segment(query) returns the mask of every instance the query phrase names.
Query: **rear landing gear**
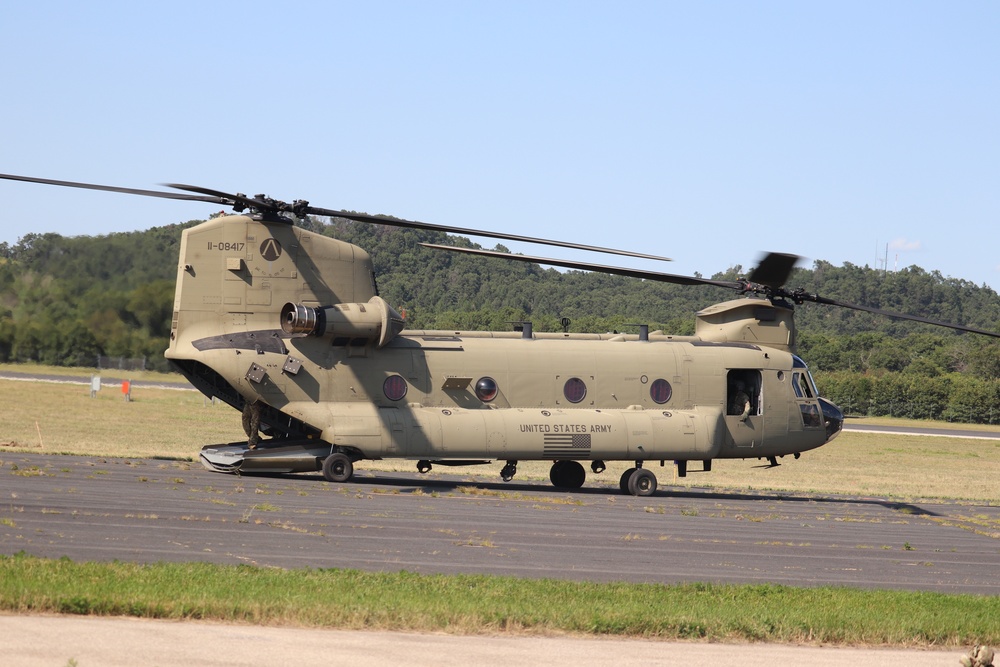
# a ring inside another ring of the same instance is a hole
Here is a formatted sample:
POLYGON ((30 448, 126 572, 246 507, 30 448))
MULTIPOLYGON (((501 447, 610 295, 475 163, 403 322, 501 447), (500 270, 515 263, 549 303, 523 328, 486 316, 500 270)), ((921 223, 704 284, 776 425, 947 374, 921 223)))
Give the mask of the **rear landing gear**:
POLYGON ((347 455, 341 452, 334 452, 327 457, 323 462, 322 471, 324 478, 330 482, 342 483, 347 481, 353 476, 353 463, 347 455))
POLYGON ((555 461, 550 470, 550 479, 553 485, 558 488, 580 488, 584 483, 586 476, 583 466, 577 461, 555 461))

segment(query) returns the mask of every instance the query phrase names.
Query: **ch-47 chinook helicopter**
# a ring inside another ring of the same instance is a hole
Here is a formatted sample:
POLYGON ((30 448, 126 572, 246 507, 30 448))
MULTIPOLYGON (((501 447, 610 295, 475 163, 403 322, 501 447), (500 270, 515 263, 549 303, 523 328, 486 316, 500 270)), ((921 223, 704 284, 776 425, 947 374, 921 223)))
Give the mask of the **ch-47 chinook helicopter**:
POLYGON ((674 336, 641 328, 638 334, 533 333, 528 322, 520 332, 406 331, 403 317, 378 295, 372 261, 360 247, 293 226, 294 218, 313 215, 651 258, 639 253, 317 208, 302 200, 288 204, 260 195, 250 198, 187 185, 171 185, 180 192, 144 190, 0 174, 7 179, 233 206, 236 215, 220 216, 183 231, 167 359, 204 395, 220 399, 242 413, 247 442, 203 447, 200 456, 204 466, 216 471, 321 472, 330 482, 350 481, 357 462, 387 458, 412 459, 421 473, 436 465, 471 465, 503 460, 502 480, 511 481, 521 460, 551 460, 550 480, 558 488, 579 488, 586 479, 585 462, 596 475, 610 459, 635 463, 620 477, 621 492, 644 496, 654 493, 658 482, 648 463, 672 461, 683 478, 691 460, 710 471, 713 459, 764 458, 771 462, 819 447, 839 435, 844 417, 839 408, 820 396, 805 363, 795 353, 793 306, 809 302, 839 306, 993 336, 1000 334, 839 301, 783 287, 798 258, 772 252, 746 279, 723 281, 466 248, 430 247, 687 285, 713 285, 732 289, 742 296, 697 312, 695 336, 674 336))

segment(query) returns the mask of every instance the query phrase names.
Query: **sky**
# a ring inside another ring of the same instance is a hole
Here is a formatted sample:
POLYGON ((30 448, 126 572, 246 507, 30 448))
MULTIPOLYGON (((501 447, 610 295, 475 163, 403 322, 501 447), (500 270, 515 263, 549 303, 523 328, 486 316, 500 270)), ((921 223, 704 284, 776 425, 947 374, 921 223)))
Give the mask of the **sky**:
MULTIPOLYGON (((751 267, 767 250, 800 254, 807 268, 815 260, 892 269, 914 265, 1000 290, 1000 39, 1000 3, 899 1, 775 2, 402 1, 366 2, 58 2, 6 3, 1 24, 0 173, 151 189, 174 182, 397 217, 642 251, 674 258, 672 263, 622 259, 504 241, 515 252, 707 276, 735 265, 751 267)), ((25 234, 100 235, 206 218, 218 208, 211 205, 0 181, 0 242, 14 243, 25 234)), ((473 238, 487 248, 496 240, 473 238)))

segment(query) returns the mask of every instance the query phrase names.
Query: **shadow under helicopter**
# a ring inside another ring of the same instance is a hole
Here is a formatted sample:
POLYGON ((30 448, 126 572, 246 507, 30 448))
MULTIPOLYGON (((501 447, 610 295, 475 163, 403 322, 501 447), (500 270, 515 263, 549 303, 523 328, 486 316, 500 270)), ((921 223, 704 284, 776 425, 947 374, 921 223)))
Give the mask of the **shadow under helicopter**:
MULTIPOLYGON (((552 487, 541 483, 495 482, 444 475, 431 477, 403 476, 396 472, 374 474, 358 470, 346 486, 375 487, 392 487, 402 494, 427 493, 444 491, 453 492, 469 487, 497 494, 520 493, 524 494, 601 497, 622 495, 619 490, 609 485, 569 489, 552 487)), ((653 495, 639 498, 628 495, 622 497, 627 500, 646 500, 652 498, 697 500, 701 501, 814 503, 853 506, 876 506, 913 516, 934 518, 946 516, 915 503, 896 501, 883 498, 834 495, 819 495, 774 491, 748 491, 672 488, 662 484, 653 495)), ((242 472, 243 477, 308 480, 328 483, 319 473, 286 473, 242 472)))

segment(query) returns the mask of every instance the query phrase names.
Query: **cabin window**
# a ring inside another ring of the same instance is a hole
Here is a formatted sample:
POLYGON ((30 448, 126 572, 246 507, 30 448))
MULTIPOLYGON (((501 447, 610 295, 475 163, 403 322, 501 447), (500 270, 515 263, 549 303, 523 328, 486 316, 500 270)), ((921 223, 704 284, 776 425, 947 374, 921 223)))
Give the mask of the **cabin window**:
POLYGON ((401 400, 407 394, 407 384, 404 378, 398 375, 391 375, 384 381, 383 388, 384 395, 389 399, 393 401, 401 400))
POLYGON ((650 387, 650 396, 653 401, 658 404, 663 404, 669 401, 672 395, 672 388, 669 382, 662 378, 654 381, 650 387))
POLYGON ((729 371, 727 378, 727 415, 746 417, 760 414, 761 402, 761 374, 758 370, 734 369, 729 371))
POLYGON ((571 403, 580 403, 586 396, 587 391, 586 384, 580 378, 574 377, 566 381, 564 388, 564 397, 571 403))
POLYGON ((476 382, 475 389, 476 396, 482 401, 487 402, 491 401, 498 395, 498 386, 495 380, 490 377, 483 377, 476 382))

